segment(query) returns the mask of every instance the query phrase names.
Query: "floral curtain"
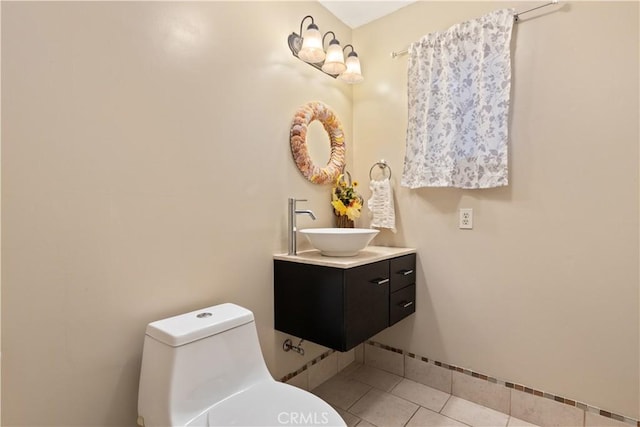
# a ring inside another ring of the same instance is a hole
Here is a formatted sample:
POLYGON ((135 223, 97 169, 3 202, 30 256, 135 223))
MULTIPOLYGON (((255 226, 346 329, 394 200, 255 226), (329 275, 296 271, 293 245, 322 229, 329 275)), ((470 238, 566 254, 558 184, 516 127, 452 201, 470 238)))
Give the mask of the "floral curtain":
POLYGON ((510 62, 510 46, 514 9, 501 9, 474 20, 458 24, 445 31, 428 34, 409 46, 408 79, 408 123, 404 167, 401 185, 409 188, 432 187, 487 188, 508 185, 507 149, 511 67, 510 62))

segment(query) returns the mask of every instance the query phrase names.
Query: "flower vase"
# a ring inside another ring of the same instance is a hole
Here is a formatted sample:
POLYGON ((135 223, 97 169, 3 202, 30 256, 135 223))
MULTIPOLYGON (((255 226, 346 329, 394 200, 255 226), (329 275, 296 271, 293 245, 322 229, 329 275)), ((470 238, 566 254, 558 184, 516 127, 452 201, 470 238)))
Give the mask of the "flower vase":
POLYGON ((340 215, 336 216, 336 224, 338 228, 354 228, 354 221, 350 219, 345 215, 340 215))

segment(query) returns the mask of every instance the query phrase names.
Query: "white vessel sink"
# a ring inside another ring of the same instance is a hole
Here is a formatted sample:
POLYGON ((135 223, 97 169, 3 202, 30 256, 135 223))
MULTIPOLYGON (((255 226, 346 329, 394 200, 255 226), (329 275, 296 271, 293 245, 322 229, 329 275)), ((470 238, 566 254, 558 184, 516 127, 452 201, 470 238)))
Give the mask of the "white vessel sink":
POLYGON ((313 247, 321 252, 322 255, 326 256, 343 257, 354 256, 368 245, 375 235, 379 233, 380 230, 359 228, 314 228, 298 230, 307 237, 313 247))

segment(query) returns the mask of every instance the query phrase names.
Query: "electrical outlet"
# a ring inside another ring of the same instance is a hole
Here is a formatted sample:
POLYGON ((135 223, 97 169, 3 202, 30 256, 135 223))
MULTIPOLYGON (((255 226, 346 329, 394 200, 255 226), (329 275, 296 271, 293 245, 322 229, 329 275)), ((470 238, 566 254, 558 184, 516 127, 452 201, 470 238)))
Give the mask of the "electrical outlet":
POLYGON ((459 208, 459 229, 473 229, 473 208, 459 208))

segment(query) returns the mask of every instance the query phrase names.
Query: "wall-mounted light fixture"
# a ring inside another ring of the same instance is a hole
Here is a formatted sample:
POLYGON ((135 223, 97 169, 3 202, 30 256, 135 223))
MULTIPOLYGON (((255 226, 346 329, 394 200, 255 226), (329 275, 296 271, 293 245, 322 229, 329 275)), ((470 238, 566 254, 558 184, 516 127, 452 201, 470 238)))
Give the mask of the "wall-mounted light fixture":
POLYGON ((288 38, 288 43, 293 55, 317 69, 335 78, 339 77, 342 80, 351 84, 363 81, 359 59, 351 43, 342 48, 333 31, 329 31, 323 36, 315 24, 312 16, 308 15, 302 19, 300 26, 300 35, 294 32, 288 38), (303 33, 303 23, 309 18, 311 22, 303 33), (331 36, 326 53, 324 49, 325 41, 329 35, 331 36), (352 48, 350 53, 349 53, 345 62, 344 52, 348 47, 352 48))

